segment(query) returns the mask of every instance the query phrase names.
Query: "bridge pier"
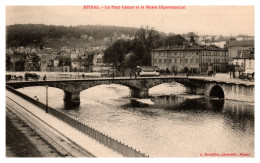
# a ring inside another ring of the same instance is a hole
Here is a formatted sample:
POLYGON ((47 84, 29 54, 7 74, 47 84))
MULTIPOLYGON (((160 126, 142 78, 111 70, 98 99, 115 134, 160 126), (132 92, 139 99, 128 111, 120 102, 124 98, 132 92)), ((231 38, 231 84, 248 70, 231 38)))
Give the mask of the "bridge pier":
POLYGON ((80 104, 80 92, 75 92, 71 93, 73 92, 63 91, 65 92, 64 101, 65 106, 70 108, 73 107, 78 107, 80 104))
POLYGON ((137 98, 148 98, 149 96, 149 90, 147 89, 142 89, 134 88, 130 88, 131 92, 131 96, 137 98))
POLYGON ((205 94, 204 89, 205 88, 194 87, 186 86, 186 93, 188 94, 203 95, 205 94))

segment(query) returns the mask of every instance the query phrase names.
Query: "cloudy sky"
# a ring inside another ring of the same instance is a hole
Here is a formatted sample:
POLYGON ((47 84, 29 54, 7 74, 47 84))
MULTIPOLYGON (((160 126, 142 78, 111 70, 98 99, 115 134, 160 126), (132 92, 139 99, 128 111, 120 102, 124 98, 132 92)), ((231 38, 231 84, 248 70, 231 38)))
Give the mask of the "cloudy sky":
POLYGON ((6 25, 17 24, 29 24, 27 23, 35 24, 58 25, 74 26, 77 25, 109 25, 124 26, 139 27, 148 25, 156 29, 167 33, 171 32, 181 34, 189 32, 196 32, 199 34, 211 34, 234 35, 241 34, 254 35, 254 7, 250 6, 195 6, 186 6, 186 9, 172 9, 168 10, 150 9, 134 9, 130 10, 122 9, 84 9, 83 6, 70 7, 56 6, 21 6, 17 7, 13 6, 8 6, 6 9, 6 25))

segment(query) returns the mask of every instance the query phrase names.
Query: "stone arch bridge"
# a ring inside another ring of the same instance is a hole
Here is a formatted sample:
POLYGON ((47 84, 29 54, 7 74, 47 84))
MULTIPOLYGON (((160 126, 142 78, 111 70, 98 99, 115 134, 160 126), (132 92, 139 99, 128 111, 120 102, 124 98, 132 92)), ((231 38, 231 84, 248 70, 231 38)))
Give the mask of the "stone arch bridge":
POLYGON ((31 81, 11 82, 7 82, 6 84, 16 89, 18 88, 34 86, 46 86, 53 87, 61 89, 65 92, 65 96, 64 100, 68 105, 72 105, 77 106, 80 104, 80 92, 94 86, 105 84, 118 84, 126 86, 130 88, 132 97, 143 98, 149 97, 149 89, 160 84, 165 83, 177 82, 185 86, 187 94, 191 94, 211 96, 228 99, 241 101, 245 101, 254 102, 254 83, 250 82, 231 82, 212 80, 207 79, 207 77, 203 78, 195 77, 148 77, 144 78, 105 78, 78 80, 67 80, 45 81, 31 81))

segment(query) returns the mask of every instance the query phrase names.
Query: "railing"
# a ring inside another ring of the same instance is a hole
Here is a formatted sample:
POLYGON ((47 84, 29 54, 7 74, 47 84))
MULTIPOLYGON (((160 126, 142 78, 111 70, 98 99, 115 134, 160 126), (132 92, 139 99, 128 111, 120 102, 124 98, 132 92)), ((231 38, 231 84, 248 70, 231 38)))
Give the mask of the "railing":
MULTIPOLYGON (((84 123, 67 114, 55 109, 51 107, 48 107, 48 112, 52 115, 58 118, 73 127, 104 145, 117 152, 121 154, 125 157, 148 157, 150 156, 146 154, 136 150, 129 146, 117 140, 112 138, 104 133, 100 132, 84 123)), ((27 100, 44 110, 46 109, 46 105, 16 90, 9 86, 6 86, 6 89, 27 100)))

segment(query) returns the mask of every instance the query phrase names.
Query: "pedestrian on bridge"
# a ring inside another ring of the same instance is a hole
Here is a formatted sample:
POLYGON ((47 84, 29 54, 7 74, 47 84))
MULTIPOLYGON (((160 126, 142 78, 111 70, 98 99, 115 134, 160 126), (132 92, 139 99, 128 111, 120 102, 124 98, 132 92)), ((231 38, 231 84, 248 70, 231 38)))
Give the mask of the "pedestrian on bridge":
POLYGON ((44 75, 43 80, 46 81, 46 75, 44 75))

